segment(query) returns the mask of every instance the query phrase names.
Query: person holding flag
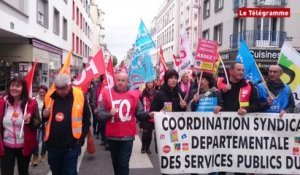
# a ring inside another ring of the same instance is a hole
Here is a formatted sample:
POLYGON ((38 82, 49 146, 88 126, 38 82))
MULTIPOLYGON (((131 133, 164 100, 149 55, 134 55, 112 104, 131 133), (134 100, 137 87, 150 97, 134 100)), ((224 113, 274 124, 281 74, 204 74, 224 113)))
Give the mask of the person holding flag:
MULTIPOLYGON (((217 88, 222 91, 223 106, 222 111, 237 111, 237 113, 241 116, 245 115, 246 113, 253 112, 258 112, 258 98, 257 91, 253 84, 249 81, 244 78, 244 66, 242 63, 236 62, 230 65, 230 71, 229 82, 227 83, 226 79, 223 78, 219 78, 217 88)), ((245 173, 235 173, 235 175, 245 175, 245 173)), ((223 172, 219 172, 220 175, 224 175, 227 173, 223 172)))
POLYGON ((257 85, 257 86, 259 97, 259 99, 261 103, 260 108, 261 106, 261 111, 265 112, 274 113, 279 113, 280 118, 281 116, 282 118, 285 113, 293 113, 295 106, 293 95, 290 88, 287 84, 284 84, 280 78, 283 73, 283 72, 282 68, 278 65, 272 65, 269 67, 268 74, 269 79, 266 83, 266 87, 264 83, 261 83, 257 85))
POLYGON ((45 125, 45 135, 44 139, 48 153, 48 162, 50 166, 50 169, 53 175, 77 175, 77 161, 81 150, 81 146, 84 144, 85 138, 90 126, 90 116, 91 116, 87 100, 80 88, 71 86, 71 77, 65 73, 60 73, 55 77, 54 84, 54 88, 48 91, 49 95, 46 95, 45 100, 45 107, 42 114, 45 125))
POLYGON ((29 97, 28 85, 25 79, 20 77, 15 77, 8 83, 8 89, 5 96, 2 98, 0 98, 0 146, 1 168, 1 175, 7 175, 14 174, 15 163, 15 159, 17 159, 18 171, 20 175, 29 175, 28 169, 31 156, 37 143, 37 129, 40 125, 41 121, 38 110, 37 102, 33 99, 29 97))
POLYGON ((188 100, 191 104, 191 111, 204 112, 211 112, 218 113, 222 109, 223 103, 221 93, 219 90, 214 87, 215 85, 215 80, 214 75, 206 72, 203 72, 202 75, 200 82, 200 87, 199 91, 198 88, 192 90, 188 98, 188 100), (212 104, 210 105, 207 104, 212 104))
POLYGON ((129 175, 129 162, 131 155, 133 146, 133 142, 135 138, 137 132, 136 123, 136 119, 141 120, 145 120, 149 118, 148 112, 144 111, 142 104, 139 99, 139 91, 135 90, 129 90, 128 74, 120 72, 116 76, 115 86, 111 89, 110 87, 104 91, 103 95, 103 99, 100 103, 97 110, 97 114, 99 118, 106 121, 106 139, 109 143, 113 167, 115 175, 129 175))

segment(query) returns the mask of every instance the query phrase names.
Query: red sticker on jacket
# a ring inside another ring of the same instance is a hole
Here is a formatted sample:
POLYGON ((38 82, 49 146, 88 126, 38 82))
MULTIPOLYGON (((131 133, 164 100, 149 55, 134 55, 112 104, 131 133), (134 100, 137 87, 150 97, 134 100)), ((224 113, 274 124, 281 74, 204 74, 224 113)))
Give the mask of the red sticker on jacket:
POLYGON ((58 112, 55 117, 55 119, 57 122, 61 122, 64 118, 64 114, 60 112, 58 112))

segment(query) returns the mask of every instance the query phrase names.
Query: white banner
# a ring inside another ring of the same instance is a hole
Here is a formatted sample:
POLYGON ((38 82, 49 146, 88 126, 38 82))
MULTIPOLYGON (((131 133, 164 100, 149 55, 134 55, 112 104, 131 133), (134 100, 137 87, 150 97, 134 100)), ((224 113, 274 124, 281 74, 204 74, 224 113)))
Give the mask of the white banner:
POLYGON ((299 154, 300 142, 300 117, 295 114, 285 114, 282 120, 278 114, 257 113, 247 114, 242 117, 235 112, 222 112, 217 115, 210 112, 183 112, 171 112, 167 113, 155 113, 155 125, 159 158, 161 173, 173 174, 186 173, 192 173, 229 172, 233 172, 283 174, 300 174, 300 158, 299 154))

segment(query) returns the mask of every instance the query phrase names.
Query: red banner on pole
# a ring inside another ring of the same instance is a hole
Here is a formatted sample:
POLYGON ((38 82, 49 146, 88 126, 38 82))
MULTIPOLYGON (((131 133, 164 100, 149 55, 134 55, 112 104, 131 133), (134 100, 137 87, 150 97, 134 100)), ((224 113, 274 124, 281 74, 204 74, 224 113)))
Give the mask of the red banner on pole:
POLYGON ((90 83, 93 79, 98 77, 103 74, 105 74, 105 67, 103 55, 102 49, 100 49, 94 57, 90 60, 88 64, 83 71, 82 71, 80 76, 74 81, 73 82, 74 85, 81 88, 83 92, 86 92, 88 88, 90 83))

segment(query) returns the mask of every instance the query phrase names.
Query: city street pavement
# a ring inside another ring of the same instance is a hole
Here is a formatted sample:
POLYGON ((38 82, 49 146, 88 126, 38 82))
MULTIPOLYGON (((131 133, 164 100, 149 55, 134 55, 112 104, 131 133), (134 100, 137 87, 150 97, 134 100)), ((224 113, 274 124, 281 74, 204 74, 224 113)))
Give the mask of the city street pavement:
MULTIPOLYGON (((113 170, 110 156, 110 152, 105 150, 104 146, 100 146, 100 140, 94 139, 96 148, 96 152, 94 154, 90 155, 85 151, 86 147, 86 143, 82 148, 82 153, 78 161, 79 175, 113 175, 113 170)), ((140 153, 141 143, 140 139, 138 135, 134 142, 134 146, 131 158, 130 165, 130 175, 156 175, 160 174, 158 163, 158 158, 155 152, 154 147, 154 141, 151 145, 152 154, 149 155, 140 153)), ((30 175, 51 175, 47 160, 46 162, 41 162, 35 167, 30 165, 29 170, 30 175)), ((15 169, 15 174, 17 175, 17 169, 15 169)))
MULTIPOLYGON (((86 149, 86 143, 82 148, 82 153, 78 159, 78 163, 79 175, 113 175, 113 170, 110 156, 110 152, 105 150, 104 146, 100 146, 100 140, 94 139, 96 148, 96 152, 91 155, 87 154, 86 149)), ((134 142, 134 146, 130 162, 130 175, 160 175, 158 157, 155 151, 154 146, 154 142, 152 142, 151 147, 152 154, 149 155, 140 153, 141 143, 140 136, 136 136, 136 138, 134 142)), ((47 160, 39 163, 36 167, 29 165, 29 175, 51 175, 47 160)), ((15 175, 18 175, 17 171, 17 167, 15 167, 15 175)), ((233 173, 226 173, 229 175, 233 175, 233 173)), ((255 174, 258 175, 260 174, 255 174)))
MULTIPOLYGON (((94 140, 98 143, 96 143, 97 152, 92 155, 85 154, 79 171, 79 175, 113 175, 113 169, 111 160, 110 156, 110 152, 105 150, 104 146, 100 146, 100 140, 94 140)), ((140 153, 141 143, 140 137, 136 137, 132 154, 130 161, 130 174, 133 175, 156 175, 160 174, 159 168, 158 165, 158 159, 157 155, 154 150, 154 141, 151 145, 151 148, 152 154, 149 155, 140 153)))

